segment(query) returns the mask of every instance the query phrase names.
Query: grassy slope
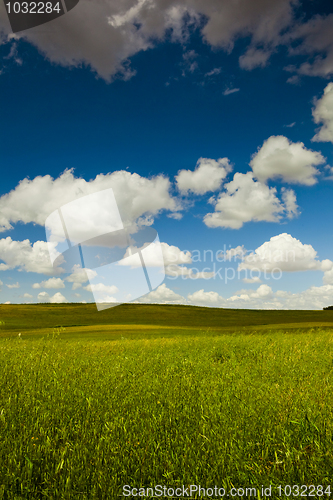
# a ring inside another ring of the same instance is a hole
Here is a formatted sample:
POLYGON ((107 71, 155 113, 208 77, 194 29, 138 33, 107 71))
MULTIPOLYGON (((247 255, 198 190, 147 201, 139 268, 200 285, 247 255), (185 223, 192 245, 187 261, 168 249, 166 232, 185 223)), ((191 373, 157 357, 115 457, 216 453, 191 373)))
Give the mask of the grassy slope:
POLYGON ((53 328, 61 326, 66 327, 96 326, 111 325, 129 325, 134 328, 143 325, 173 327, 222 329, 264 325, 286 325, 303 327, 312 324, 333 326, 333 311, 299 311, 259 310, 207 308, 190 306, 125 304, 99 312, 94 304, 39 304, 37 305, 0 305, 0 319, 6 323, 0 330, 4 333, 27 332, 31 330, 35 331, 39 329, 53 328))

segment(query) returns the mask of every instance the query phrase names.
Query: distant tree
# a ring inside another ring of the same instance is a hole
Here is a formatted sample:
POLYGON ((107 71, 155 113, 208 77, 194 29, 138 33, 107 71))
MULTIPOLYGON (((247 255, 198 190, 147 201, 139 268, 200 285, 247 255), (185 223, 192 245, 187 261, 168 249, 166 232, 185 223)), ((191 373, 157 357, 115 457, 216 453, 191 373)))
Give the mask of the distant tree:
POLYGON ((333 304, 332 306, 328 306, 323 308, 323 310, 333 310, 333 304))

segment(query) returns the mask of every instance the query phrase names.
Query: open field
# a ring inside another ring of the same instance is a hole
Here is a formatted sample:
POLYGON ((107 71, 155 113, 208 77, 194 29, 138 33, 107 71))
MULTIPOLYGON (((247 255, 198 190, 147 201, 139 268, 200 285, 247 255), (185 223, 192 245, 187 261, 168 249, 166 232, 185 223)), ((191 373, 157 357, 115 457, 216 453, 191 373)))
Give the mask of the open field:
MULTIPOLYGON (((261 495, 261 485, 272 485, 272 498, 282 498, 275 489, 279 485, 327 485, 333 483, 333 396, 332 387, 333 355, 333 311, 256 311, 209 309, 181 306, 125 305, 98 313, 93 305, 1 305, 0 365, 1 369, 0 404, 0 499, 117 499, 124 485, 151 487, 158 484, 172 487, 197 484, 205 488, 219 486, 229 491, 232 487, 256 487, 261 495)), ((319 490, 309 498, 320 498, 319 490)), ((194 492, 192 498, 203 498, 194 492)))

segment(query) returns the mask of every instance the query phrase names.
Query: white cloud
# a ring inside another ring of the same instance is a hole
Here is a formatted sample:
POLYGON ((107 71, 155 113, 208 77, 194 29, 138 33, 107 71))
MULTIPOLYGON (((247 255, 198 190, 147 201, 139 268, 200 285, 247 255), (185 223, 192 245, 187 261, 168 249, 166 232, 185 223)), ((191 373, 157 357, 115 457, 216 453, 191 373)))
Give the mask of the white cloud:
POLYGON ((20 288, 20 284, 18 282, 14 284, 7 284, 6 286, 11 289, 16 288, 20 288))
POLYGON ((54 289, 65 288, 65 285, 62 279, 53 277, 45 281, 42 281, 40 284, 36 283, 32 285, 32 288, 41 288, 41 287, 49 289, 54 289))
POLYGON ((321 270, 324 271, 323 281, 324 285, 329 284, 329 285, 333 285, 333 263, 329 260, 328 259, 324 261, 323 262, 321 270))
POLYGON ((50 297, 48 293, 46 292, 40 292, 37 297, 38 299, 39 300, 45 302, 49 302, 50 297))
POLYGON ((333 14, 325 16, 318 15, 312 18, 305 23, 299 24, 283 37, 283 42, 289 46, 289 51, 290 55, 295 56, 302 55, 311 56, 311 59, 303 63, 298 68, 296 66, 289 68, 301 75, 328 77, 333 74, 333 39, 332 34, 333 14), (293 47, 291 44, 296 41, 297 45, 293 47))
MULTIPOLYGON (((299 85, 300 83, 300 79, 299 75, 294 75, 292 76, 287 79, 287 83, 294 85, 299 85)), ((286 67, 285 69, 287 69, 286 67)))
POLYGON ((262 284, 256 290, 250 289, 243 289, 226 299, 221 296, 216 292, 205 292, 203 289, 188 295, 188 302, 195 305, 204 306, 231 308, 260 309, 276 309, 289 310, 296 309, 303 310, 320 309, 333 304, 333 285, 326 285, 318 287, 313 286, 306 290, 301 292, 293 293, 280 290, 273 292, 272 288, 266 284, 262 284))
POLYGON ((178 247, 162 242, 161 244, 163 257, 165 265, 174 264, 188 264, 192 263, 192 259, 190 251, 181 251, 178 247))
POLYGON ((167 217, 170 218, 177 220, 181 220, 183 216, 180 212, 174 212, 176 213, 171 213, 167 214, 167 217))
POLYGON ((198 55, 194 50, 190 50, 184 53, 183 54, 183 66, 184 68, 182 72, 182 76, 186 76, 186 72, 193 73, 197 68, 198 70, 198 64, 196 60, 194 59, 196 59, 198 55))
MULTIPOLYGON (((326 77, 333 73, 333 43, 331 33, 333 15, 313 17, 303 24, 301 19, 295 24, 295 9, 300 3, 296 0, 281 0, 277 1, 257 0, 222 1, 218 0, 180 0, 176 2, 169 0, 111 0, 99 1, 81 0, 77 6, 67 14, 53 21, 54 30, 30 29, 12 36, 5 9, 4 3, 0 3, 0 30, 2 43, 6 43, 9 38, 13 39, 14 52, 16 47, 17 40, 22 39, 31 43, 48 59, 63 66, 72 67, 88 66, 101 77, 108 81, 118 77, 128 80, 137 73, 130 65, 130 58, 137 53, 154 47, 160 42, 165 40, 166 33, 171 33, 172 42, 179 42, 184 46, 194 28, 201 28, 201 36, 204 42, 216 49, 221 49, 229 53, 233 50, 236 40, 242 38, 249 42, 244 53, 239 59, 240 66, 245 70, 266 66, 271 55, 280 44, 288 46, 290 55, 303 55, 311 57, 310 62, 305 62, 294 70, 301 74, 320 76, 326 77)), ((15 61, 20 65, 23 61, 16 56, 15 61)))
MULTIPOLYGON (((165 274, 173 278, 180 276, 192 279, 209 279, 213 277, 215 273, 203 270, 191 269, 182 264, 192 264, 192 257, 190 251, 182 251, 177 247, 163 242, 159 244, 153 242, 144 249, 144 259, 146 267, 161 267, 164 260, 165 274), (160 247, 162 250, 163 261, 161 260, 160 247)), ((137 267, 142 265, 137 259, 130 259, 132 252, 138 249, 135 247, 131 247, 131 250, 127 249, 123 260, 117 264, 121 265, 137 267)))
POLYGON ((253 291, 250 294, 248 290, 244 295, 248 295, 247 300, 245 297, 234 300, 234 304, 238 307, 259 308, 261 307, 266 309, 269 308, 289 310, 294 309, 305 310, 322 309, 327 306, 333 304, 333 285, 325 285, 319 287, 313 286, 306 290, 298 293, 293 293, 279 290, 268 297, 255 298, 253 291))
POLYGON ((248 284, 257 283, 262 283, 262 282, 259 276, 256 276, 252 278, 245 278, 242 280, 243 282, 248 284))
POLYGON ((196 305, 204 306, 221 307, 225 306, 226 300, 222 297, 216 292, 210 291, 212 292, 206 292, 202 289, 191 294, 189 294, 187 298, 190 303, 196 305))
POLYGON ((286 309, 324 309, 322 308, 333 304, 333 285, 325 285, 319 287, 313 286, 306 290, 302 292, 298 293, 292 293, 288 292, 284 299, 283 308, 286 309))
POLYGON ((295 192, 291 189, 287 189, 283 187, 281 190, 282 194, 282 199, 284 203, 286 212, 287 218, 292 218, 298 215, 299 214, 298 210, 298 206, 296 202, 296 196, 295 192))
POLYGON ((223 180, 231 169, 231 168, 228 158, 221 158, 216 160, 205 158, 200 158, 197 163, 196 167, 194 171, 188 170, 180 170, 175 178, 178 188, 182 194, 186 194, 190 191, 198 195, 202 195, 210 191, 215 191, 219 189, 223 180))
POLYGON ((271 50, 265 50, 259 49, 255 47, 249 47, 245 54, 241 55, 239 59, 239 63, 241 68, 247 70, 251 70, 257 67, 265 67, 271 55, 271 50))
MULTIPOLYGON (((188 264, 192 263, 192 259, 190 251, 181 251, 178 247, 168 244, 164 242, 158 243, 153 242, 145 247, 144 254, 144 258, 146 266, 153 267, 160 267, 161 263, 160 254, 160 248, 162 249, 162 253, 165 267, 171 264, 188 264)), ((127 249, 124 255, 124 259, 130 257, 134 252, 138 250, 137 248, 132 246, 131 249, 127 249)), ((128 263, 120 261, 118 265, 128 265, 128 263)), ((129 265, 133 265, 132 263, 129 265)))
POLYGON ((50 296, 50 303, 67 303, 68 301, 60 292, 56 292, 51 298, 50 296))
POLYGON ((167 270, 170 265, 176 268, 181 267, 177 264, 188 264, 192 262, 191 252, 187 251, 182 251, 177 247, 166 243, 152 242, 150 245, 145 245, 139 249, 135 246, 129 247, 126 251, 122 260, 118 262, 118 265, 122 266, 141 267, 141 261, 136 258, 132 258, 132 255, 139 250, 144 250, 144 262, 147 267, 156 267, 163 268, 164 265, 167 270))
POLYGON ((6 238, 0 239, 0 259, 4 261, 7 269, 12 269, 17 268, 24 271, 48 274, 54 274, 54 270, 51 264, 49 254, 47 243, 43 241, 38 241, 32 244, 28 239, 21 241, 13 241, 10 236, 6 238))
POLYGON ((224 252, 221 252, 218 256, 219 258, 223 258, 223 260, 226 260, 231 261, 232 259, 236 260, 237 259, 243 259, 244 255, 246 254, 246 250, 243 244, 242 246, 238 245, 237 247, 228 249, 224 252))
POLYGON ((30 299, 34 297, 30 294, 28 293, 26 293, 22 296, 25 298, 30 299))
POLYGON ((263 284, 259 286, 257 290, 242 290, 238 292, 234 295, 229 298, 228 300, 232 302, 236 301, 240 299, 246 301, 248 301, 252 299, 263 299, 272 298, 273 296, 273 292, 271 287, 266 284, 263 284))
POLYGON ((312 111, 313 117, 316 124, 323 124, 316 134, 312 140, 318 142, 333 142, 333 82, 331 82, 325 87, 323 96, 315 102, 315 106, 312 111))
POLYGON ((223 93, 224 96, 226 96, 239 91, 241 90, 238 88, 227 88, 223 93))
MULTIPOLYGON (((107 295, 98 295, 98 299, 97 302, 110 303, 118 303, 117 299, 115 297, 107 295)), ((83 300, 82 302, 84 302, 83 300)))
POLYGON ((245 269, 271 272, 280 270, 289 272, 311 270, 320 270, 325 271, 331 268, 332 264, 328 259, 323 261, 317 260, 317 253, 311 245, 303 243, 290 235, 291 234, 283 233, 273 237, 259 247, 253 252, 245 256, 243 262, 239 264, 239 270, 245 269))
MULTIPOLYGON (((82 196, 98 192, 112 187, 123 223, 132 224, 140 218, 144 223, 144 218, 150 217, 149 224, 153 222, 152 217, 164 210, 176 211, 179 207, 178 202, 170 196, 169 191, 171 187, 169 179, 161 175, 156 176, 148 179, 137 174, 124 171, 117 171, 107 174, 98 174, 95 179, 88 181, 84 179, 74 177, 72 170, 67 170, 54 180, 50 175, 36 177, 32 180, 26 179, 22 180, 15 189, 0 198, 0 225, 3 231, 12 228, 11 223, 21 222, 28 223, 33 222, 43 226, 46 219, 54 210, 82 196)), ((103 214, 99 213, 93 214, 99 224, 103 214)), ((88 226, 86 240, 90 237, 90 230, 88 226)))
POLYGON ((244 174, 236 172, 234 176, 233 180, 223 187, 227 190, 218 196, 217 201, 211 200, 215 205, 215 213, 208 213, 204 218, 204 223, 209 227, 227 227, 235 229, 241 228, 245 222, 254 221, 259 221, 278 222, 287 209, 276 196, 276 188, 271 188, 260 182, 254 180, 252 172, 248 172, 244 174))
POLYGON ((155 290, 151 292, 145 296, 140 300, 143 302, 168 303, 185 303, 185 298, 166 287, 165 282, 155 290))
POLYGON ((87 268, 83 269, 78 265, 74 265, 73 272, 70 276, 66 277, 65 280, 66 281, 73 283, 73 289, 79 288, 79 286, 74 287, 74 285, 81 285, 86 282, 90 279, 93 279, 96 275, 97 277, 97 272, 93 270, 87 268))
MULTIPOLYGON (((226 51, 231 51, 237 38, 250 37, 251 41, 250 50, 242 61, 243 66, 263 65, 263 57, 260 52, 264 48, 263 52, 269 54, 280 40, 280 33, 291 24, 293 17, 293 2, 289 0, 280 0, 276 2, 268 2, 264 0, 241 0, 237 2, 221 2, 221 0, 181 0, 177 3, 163 0, 137 0, 92 2, 88 0, 81 0, 77 6, 67 14, 53 21, 54 30, 29 29, 15 35, 15 40, 23 39, 33 44, 51 61, 69 67, 89 66, 103 78, 109 80, 119 72, 125 80, 130 78, 135 72, 128 63, 130 56, 154 46, 165 37, 166 31, 171 31, 173 41, 185 42, 190 35, 190 26, 198 26, 203 15, 206 20, 201 31, 204 41, 214 47, 219 47, 226 51)), ((7 34, 11 32, 3 3, 0 3, 0 30, 7 34)), ((7 38, 3 35, 3 42, 7 38)))
POLYGON ((217 75, 221 73, 222 72, 222 68, 221 67, 217 67, 213 69, 205 74, 205 77, 209 77, 217 75))
POLYGON ((56 303, 68 303, 67 299, 59 292, 55 293, 54 295, 50 297, 50 295, 46 292, 40 292, 37 297, 39 301, 45 302, 56 303))
POLYGON ((250 165, 256 178, 262 182, 279 177, 285 182, 312 185, 317 182, 315 176, 319 174, 315 166, 325 163, 325 158, 318 152, 307 149, 302 142, 293 143, 283 136, 271 136, 264 142, 262 147, 252 157, 250 165))

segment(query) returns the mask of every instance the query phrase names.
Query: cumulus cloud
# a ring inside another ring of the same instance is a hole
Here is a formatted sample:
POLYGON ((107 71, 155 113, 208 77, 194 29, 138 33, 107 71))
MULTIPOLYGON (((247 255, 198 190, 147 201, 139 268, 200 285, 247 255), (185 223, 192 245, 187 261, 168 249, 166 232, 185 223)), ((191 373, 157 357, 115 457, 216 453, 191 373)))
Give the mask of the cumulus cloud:
POLYGON ((226 260, 231 261, 232 259, 236 260, 237 259, 243 259, 244 255, 246 254, 246 250, 243 244, 242 246, 238 245, 237 247, 226 250, 218 255, 218 258, 223 258, 223 260, 226 260))
POLYGON ((223 180, 231 169, 231 168, 228 158, 221 158, 216 160, 205 158, 200 158, 197 163, 196 167, 194 171, 188 170, 180 170, 175 178, 178 189, 180 190, 182 194, 186 194, 190 191, 197 195, 201 195, 211 191, 215 191, 219 189, 223 180))
POLYGON ((273 292, 271 287, 266 284, 263 284, 259 286, 257 290, 244 290, 244 289, 238 292, 234 295, 229 298, 228 300, 232 302, 238 301, 240 299, 245 301, 249 301, 252 299, 263 299, 272 298, 273 296, 273 292))
POLYGON ((216 292, 211 291, 206 293, 203 288, 202 290, 197 291, 192 294, 189 294, 187 298, 190 304, 203 306, 222 307, 226 305, 227 301, 216 292))
MULTIPOLYGON (((44 225, 46 218, 55 210, 63 205, 86 195, 98 192, 112 187, 123 224, 134 224, 139 218, 142 223, 152 224, 152 217, 164 210, 177 211, 179 203, 169 194, 170 186, 170 180, 162 175, 149 178, 142 177, 138 174, 125 171, 116 171, 111 173, 97 175, 95 179, 88 181, 84 179, 75 177, 72 170, 67 170, 54 180, 50 175, 39 176, 31 180, 26 178, 20 182, 16 188, 0 198, 0 231, 11 229, 13 224, 20 221, 26 223, 34 222, 40 225, 44 225)), ((97 213, 93 214, 99 223, 104 214, 97 213)))
MULTIPOLYGON (((147 267, 161 267, 165 266, 165 274, 173 278, 181 276, 185 278, 196 279, 211 279, 216 273, 208 271, 200 271, 196 269, 188 268, 184 264, 192 264, 192 257, 190 251, 182 251, 177 247, 163 242, 159 244, 154 242, 144 248, 144 262, 147 267), (162 250, 162 256, 160 251, 160 250, 162 250)), ((131 249, 127 249, 123 259, 117 265, 136 267, 141 266, 140 260, 130 258, 133 252, 139 250, 135 247, 131 247, 131 249)))
POLYGON ((333 285, 333 262, 328 259, 327 259, 322 262, 321 270, 324 271, 323 282, 324 284, 328 284, 333 285))
POLYGON ((248 278, 244 278, 242 281, 245 283, 249 284, 258 283, 262 283, 262 282, 259 276, 254 276, 256 277, 248 278))
POLYGON ((54 289, 65 288, 65 285, 62 279, 61 278, 57 278, 53 277, 49 279, 41 282, 42 283, 34 283, 32 286, 32 288, 41 288, 41 287, 49 289, 54 289))
POLYGON ((172 290, 170 289, 164 283, 155 290, 151 292, 145 296, 141 299, 142 302, 163 303, 184 303, 187 301, 181 295, 177 294, 172 290))
POLYGON ((30 294, 28 293, 26 293, 22 296, 25 298, 30 299, 34 297, 30 294))
POLYGON ((317 259, 317 253, 310 244, 304 244, 299 240, 286 233, 283 233, 273 237, 268 241, 263 244, 254 251, 245 256, 243 262, 239 264, 239 270, 245 269, 263 271, 261 272, 285 271, 290 272, 312 270, 317 270, 328 271, 332 266, 332 262, 327 259, 322 261, 317 259))
POLYGON ((311 56, 311 59, 297 66, 290 66, 285 69, 296 72, 301 75, 327 77, 333 74, 333 39, 332 35, 333 13, 326 16, 316 16, 310 19, 305 23, 300 23, 283 36, 283 43, 289 46, 289 54, 293 56, 305 55, 306 56, 311 56), (292 46, 295 41, 296 45, 292 46))
MULTIPOLYGON (((165 267, 171 264, 188 264, 192 263, 192 259, 190 251, 183 251, 174 245, 170 245, 164 242, 153 242, 145 247, 145 253, 144 257, 146 266, 153 267, 159 267, 161 264, 161 260, 159 257, 159 253, 161 247, 162 253, 165 267)), ((131 249, 127 249, 124 255, 124 259, 131 256, 132 253, 138 250, 137 248, 132 246, 131 249)), ((122 261, 118 263, 122 266, 122 261)), ((127 265, 126 261, 123 265, 127 265)))
POLYGON ((296 204, 296 196, 295 192, 291 189, 287 189, 283 187, 281 190, 282 194, 282 199, 284 203, 286 212, 287 218, 291 219, 299 214, 297 202, 296 204))
POLYGON ((290 213, 286 207, 276 196, 277 191, 276 188, 271 188, 259 181, 254 180, 252 172, 248 172, 244 174, 236 172, 232 181, 225 185, 225 191, 218 196, 217 200, 211 199, 211 201, 215 206, 215 212, 206 214, 204 218, 204 223, 209 227, 223 227, 237 229, 241 228, 245 222, 254 221, 259 221, 278 222, 286 211, 290 213))
MULTIPOLYGON (((43 241, 38 241, 32 244, 28 239, 21 241, 12 240, 10 236, 6 238, 0 239, 0 260, 4 261, 4 266, 2 270, 18 268, 21 271, 33 272, 45 274, 54 274, 55 271, 51 264, 47 243, 43 241)), ((59 267, 58 272, 62 271, 59 267)))
MULTIPOLYGON (((54 30, 42 30, 38 27, 16 34, 15 39, 23 39, 31 43, 51 61, 68 67, 88 66, 104 79, 110 80, 117 75, 126 80, 135 75, 135 70, 130 67, 129 58, 139 52, 154 47, 159 41, 164 40, 166 33, 171 33, 172 40, 183 43, 188 39, 193 28, 200 26, 202 39, 209 45, 230 52, 236 40, 241 37, 251 38, 250 47, 240 61, 242 67, 248 69, 266 64, 270 54, 281 41, 281 33, 292 25, 295 0, 280 0, 276 2, 268 2, 264 0, 244 0, 225 2, 217 0, 127 0, 120 2, 116 0, 95 1, 81 0, 77 6, 64 16, 53 21, 54 30)), ((0 6, 0 28, 4 42, 11 31, 3 3, 0 6)))
POLYGON ((302 184, 311 186, 317 182, 316 177, 319 173, 315 166, 325 163, 325 158, 318 152, 307 149, 302 142, 293 143, 283 136, 271 136, 264 142, 262 147, 253 155, 250 163, 255 177, 262 182, 279 177, 285 182, 302 184))
POLYGON ((68 301, 60 292, 56 292, 51 298, 50 296, 50 303, 68 303, 68 301))
POLYGON ((280 290, 274 293, 269 297, 261 297, 261 299, 255 298, 252 293, 245 292, 243 297, 235 298, 234 303, 239 307, 259 308, 278 309, 297 309, 301 310, 322 309, 327 306, 332 304, 333 298, 333 285, 325 285, 319 287, 313 286, 306 290, 305 291, 293 293, 280 290))
POLYGON ((66 276, 65 280, 74 284, 81 284, 86 282, 90 279, 93 279, 96 275, 97 277, 97 272, 91 269, 87 268, 82 269, 80 265, 76 264, 73 268, 73 273, 67 277, 66 276))
MULTIPOLYGON (((292 4, 294 3, 287 0, 282 0, 278 2, 266 2, 263 0, 256 0, 249 2, 242 0, 239 2, 220 2, 219 0, 209 1, 202 0, 199 4, 202 13, 209 16, 209 20, 203 29, 203 33, 208 43, 214 46, 219 46, 224 48, 229 51, 232 50, 235 40, 240 36, 245 36, 252 35, 252 47, 263 46, 268 51, 275 46, 279 39, 279 33, 291 23, 293 17, 292 4)), ((259 59, 258 64, 262 63, 259 59)))
POLYGON ((20 284, 18 282, 14 284, 7 284, 6 286, 11 289, 18 288, 20 288, 20 284))
POLYGON ((315 101, 315 105, 312 111, 313 116, 315 124, 322 124, 321 128, 318 131, 312 140, 318 142, 333 142, 333 82, 331 82, 325 87, 323 96, 319 99, 315 101))
POLYGON ((284 310, 297 309, 295 310, 321 309, 333 303, 333 285, 313 286, 303 291, 294 293, 289 292, 282 290, 273 291, 271 287, 265 284, 261 284, 257 289, 243 289, 238 291, 228 298, 224 298, 217 293, 212 291, 206 293, 203 289, 188 295, 187 299, 189 303, 200 306, 206 306, 228 308, 257 309, 280 309, 284 310))
POLYGON ((257 67, 265 67, 271 55, 271 50, 264 50, 254 47, 249 47, 246 52, 246 53, 239 57, 239 63, 241 68, 247 70, 251 70, 257 67))
POLYGON ((52 296, 51 296, 46 292, 40 292, 37 297, 39 301, 43 302, 58 303, 68 303, 68 300, 59 292, 56 293, 52 296))
POLYGON ((181 251, 178 247, 162 242, 161 244, 163 257, 165 265, 174 264, 188 264, 192 263, 192 259, 190 251, 181 251))
POLYGON ((45 302, 49 302, 50 297, 48 293, 46 292, 40 292, 37 297, 38 299, 39 300, 45 302))

